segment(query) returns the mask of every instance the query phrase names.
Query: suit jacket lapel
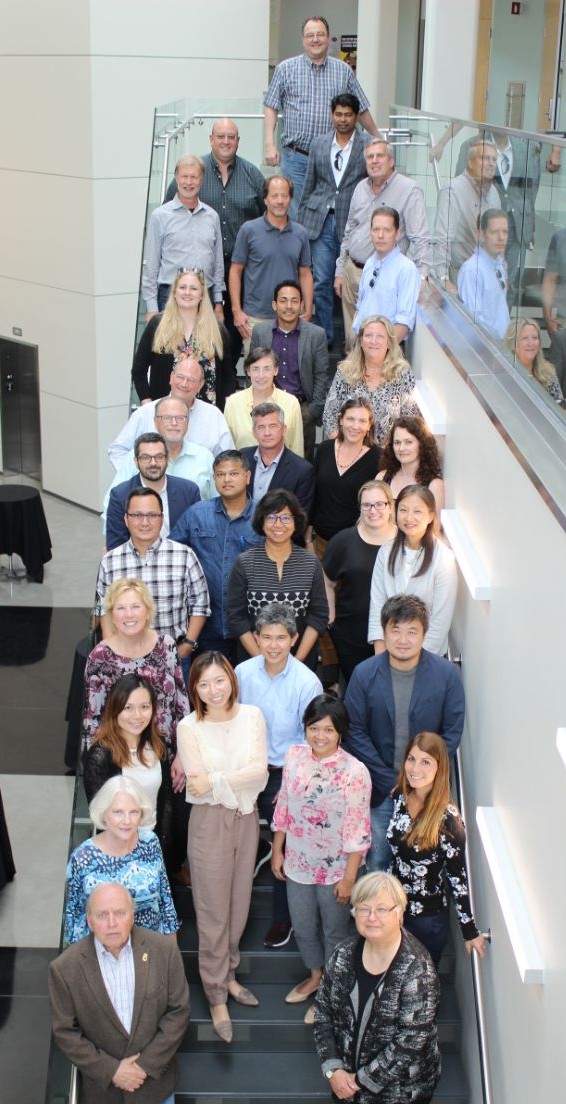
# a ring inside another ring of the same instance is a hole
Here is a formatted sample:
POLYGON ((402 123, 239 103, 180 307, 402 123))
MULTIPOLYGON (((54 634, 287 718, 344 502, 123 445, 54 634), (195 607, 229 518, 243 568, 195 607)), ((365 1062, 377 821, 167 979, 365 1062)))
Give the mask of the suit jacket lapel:
POLYGON ((359 154, 360 144, 363 145, 362 140, 358 132, 356 131, 347 165, 340 182, 340 188, 342 188, 343 184, 348 181, 348 177, 356 171, 357 173, 359 166, 359 154))
POLYGON ((110 1019, 115 1027, 127 1040, 128 1034, 116 1013, 106 989, 100 968, 94 944, 94 938, 91 934, 82 949, 82 966, 86 980, 94 997, 106 1019, 110 1019))
POLYGON ((134 959, 135 977, 135 993, 130 1038, 133 1038, 137 1030, 139 1019, 145 998, 148 980, 150 963, 150 956, 144 934, 143 929, 132 928, 132 947, 134 959))

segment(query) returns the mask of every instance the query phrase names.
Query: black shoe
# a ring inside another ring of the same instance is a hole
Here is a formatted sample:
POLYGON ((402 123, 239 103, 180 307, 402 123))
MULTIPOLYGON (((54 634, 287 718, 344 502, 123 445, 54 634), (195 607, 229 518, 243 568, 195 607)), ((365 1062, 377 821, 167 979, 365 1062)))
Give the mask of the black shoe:
POLYGON ((264 939, 264 946, 271 948, 277 948, 286 945, 289 941, 293 930, 291 922, 286 922, 274 921, 264 939))
POLYGON ((272 843, 261 836, 259 840, 255 867, 253 876, 254 880, 258 874, 261 867, 270 861, 272 853, 272 843))

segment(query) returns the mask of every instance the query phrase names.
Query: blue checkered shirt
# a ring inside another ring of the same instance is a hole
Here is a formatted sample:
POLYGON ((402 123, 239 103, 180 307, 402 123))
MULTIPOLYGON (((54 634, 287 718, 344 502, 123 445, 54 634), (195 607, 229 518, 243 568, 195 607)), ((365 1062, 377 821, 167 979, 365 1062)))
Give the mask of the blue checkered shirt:
POLYGON ((133 953, 130 937, 116 959, 95 936, 94 943, 97 957, 105 987, 116 1014, 127 1032, 130 1033, 132 1020, 135 991, 135 971, 133 953))
POLYGON ((283 112, 283 125, 281 140, 283 146, 293 144, 308 152, 312 140, 318 136, 324 134, 332 128, 331 101, 334 96, 341 93, 352 93, 359 98, 361 113, 368 109, 369 102, 351 68, 345 63, 329 55, 319 66, 310 61, 306 55, 302 54, 282 61, 276 68, 264 101, 264 106, 283 112))

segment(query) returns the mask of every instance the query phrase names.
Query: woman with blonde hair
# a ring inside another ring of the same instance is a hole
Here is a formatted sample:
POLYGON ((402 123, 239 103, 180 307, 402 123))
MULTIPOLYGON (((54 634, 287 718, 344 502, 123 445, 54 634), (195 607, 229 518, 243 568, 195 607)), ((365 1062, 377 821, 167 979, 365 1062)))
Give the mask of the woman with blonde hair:
POLYGON ((515 355, 517 360, 548 393, 551 398, 558 403, 564 404, 564 396, 553 365, 544 357, 541 346, 541 331, 538 322, 533 319, 527 318, 512 322, 508 329, 504 339, 506 347, 515 355))
POLYGON ((408 897, 408 905, 404 925, 428 950, 437 966, 449 935, 449 917, 446 884, 451 894, 468 955, 475 949, 481 958, 485 952, 485 937, 479 933, 473 919, 469 897, 465 857, 466 834, 464 824, 456 806, 451 802, 449 755, 443 738, 435 733, 422 732, 408 741, 393 795, 395 799, 392 818, 386 835, 393 855, 392 872, 400 881, 408 897))
POLYGON ((403 414, 419 414, 418 408, 413 397, 415 382, 412 370, 402 353, 391 322, 383 316, 369 316, 360 326, 359 332, 350 353, 339 365, 327 398, 323 415, 323 427, 326 437, 337 437, 339 413, 345 401, 353 397, 367 399, 373 408, 376 440, 379 445, 384 442, 395 420, 403 414))
POLYGON ((226 329, 216 318, 201 269, 181 268, 175 278, 163 313, 155 315, 146 326, 135 354, 132 370, 132 379, 141 404, 169 395, 170 376, 175 360, 189 356, 199 360, 206 380, 200 397, 223 408, 226 396, 235 390, 235 377, 231 360, 230 338, 226 329))

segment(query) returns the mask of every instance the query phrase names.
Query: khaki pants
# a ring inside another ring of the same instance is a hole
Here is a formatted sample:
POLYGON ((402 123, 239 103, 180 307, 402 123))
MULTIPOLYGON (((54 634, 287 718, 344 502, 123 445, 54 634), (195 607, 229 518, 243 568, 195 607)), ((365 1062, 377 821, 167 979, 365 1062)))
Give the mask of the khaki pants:
POLYGON ((209 1005, 225 1004, 228 995, 227 982, 234 979, 240 959, 239 943, 248 918, 259 835, 259 822, 257 810, 245 815, 220 805, 193 805, 189 822, 188 851, 199 940, 199 971, 209 1005))
POLYGON ((251 334, 255 325, 260 322, 268 321, 273 322, 273 318, 264 318, 257 316, 248 315, 248 324, 250 328, 250 338, 243 339, 243 353, 245 359, 250 351, 251 334))
POLYGON ((346 346, 350 347, 355 336, 352 326, 356 311, 358 293, 362 270, 356 267, 348 256, 345 263, 343 274, 342 301, 342 306, 344 322, 346 346))

